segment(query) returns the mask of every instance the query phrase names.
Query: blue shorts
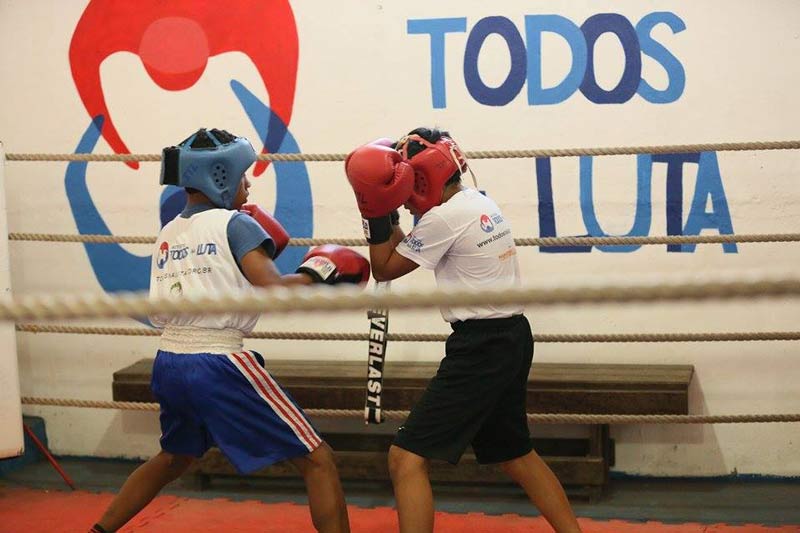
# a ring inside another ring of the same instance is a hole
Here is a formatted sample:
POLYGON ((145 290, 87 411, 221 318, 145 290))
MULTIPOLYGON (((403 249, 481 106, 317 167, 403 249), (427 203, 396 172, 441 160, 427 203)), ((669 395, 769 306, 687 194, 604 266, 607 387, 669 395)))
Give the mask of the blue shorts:
POLYGON ((180 354, 159 350, 153 368, 151 388, 160 405, 161 447, 165 452, 200 457, 213 445, 218 446, 240 473, 249 473, 279 461, 308 455, 322 443, 322 439, 298 406, 263 367, 263 359, 257 352, 247 351, 225 355, 204 353, 194 354, 180 354))

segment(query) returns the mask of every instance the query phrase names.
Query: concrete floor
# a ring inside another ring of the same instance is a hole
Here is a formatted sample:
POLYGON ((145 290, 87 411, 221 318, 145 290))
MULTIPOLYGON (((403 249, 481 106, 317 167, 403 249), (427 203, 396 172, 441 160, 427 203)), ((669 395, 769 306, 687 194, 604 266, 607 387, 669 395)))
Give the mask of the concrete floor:
MULTIPOLYGON (((769 526, 796 525, 800 533, 800 480, 759 480, 721 479, 711 480, 613 479, 608 491, 597 501, 572 499, 577 516, 599 520, 654 521, 677 524, 690 522, 732 524, 760 524, 769 526)), ((300 479, 272 480, 251 478, 215 477, 209 488, 200 491, 189 481, 180 480, 165 489, 164 494, 204 499, 223 498, 235 501, 256 500, 269 503, 288 502, 306 504, 305 491, 300 479)), ((536 512, 516 486, 473 486, 440 484, 434 486, 437 510, 453 513, 481 512, 489 515, 512 514, 535 516, 536 512)), ((111 460, 61 458, 61 464, 80 489, 92 492, 115 492, 138 463, 111 460)), ((7 473, 0 481, 4 486, 54 490, 65 490, 64 482, 47 462, 38 462, 7 473)), ((344 486, 348 504, 364 508, 394 505, 391 488, 387 483, 345 481, 344 486)))

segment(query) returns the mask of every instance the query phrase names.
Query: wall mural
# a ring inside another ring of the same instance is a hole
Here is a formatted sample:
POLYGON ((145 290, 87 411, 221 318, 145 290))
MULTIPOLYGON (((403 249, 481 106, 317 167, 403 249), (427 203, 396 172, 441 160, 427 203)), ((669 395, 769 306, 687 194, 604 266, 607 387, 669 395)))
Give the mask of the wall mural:
MULTIPOLYGON (((687 29, 678 14, 655 11, 634 22, 619 14, 604 13, 591 16, 579 25, 559 15, 526 15, 521 26, 502 16, 483 17, 470 26, 466 18, 409 19, 405 22, 409 39, 429 38, 429 60, 416 63, 430 69, 431 107, 447 108, 447 85, 459 80, 445 80, 445 61, 463 61, 463 82, 477 105, 504 106, 527 88, 528 105, 556 105, 570 98, 582 97, 598 105, 623 105, 635 96, 655 105, 667 105, 680 99, 688 79, 680 59, 652 36, 653 28, 665 24, 676 35, 687 29), (613 33, 620 42, 625 64, 617 86, 604 90, 596 81, 594 47, 600 35, 613 33), (553 33, 568 44, 573 57, 565 78, 550 88, 542 85, 542 34, 553 33), (510 55, 509 72, 500 86, 490 87, 481 78, 477 65, 484 42, 493 34, 506 42, 510 55), (642 55, 656 61, 667 74, 667 87, 657 90, 642 75, 642 55), (464 51, 447 48, 448 33, 468 33, 464 51)), ((74 153, 93 153, 101 136, 117 154, 131 153, 115 126, 100 84, 100 65, 109 55, 122 51, 137 54, 153 82, 164 91, 186 91, 202 77, 209 58, 232 50, 246 54, 255 66, 271 99, 269 107, 237 80, 228 83, 258 135, 263 153, 300 152, 300 147, 289 128, 294 101, 299 53, 297 25, 288 1, 234 0, 221 10, 217 2, 192 0, 123 2, 92 0, 83 13, 72 35, 69 57, 73 79, 90 121, 74 153)), ((666 165, 666 226, 668 235, 695 235, 710 229, 726 235, 734 232, 716 152, 637 156, 637 171, 631 182, 636 191, 636 204, 632 207, 630 236, 649 236, 652 222, 652 173, 655 165, 666 165), (697 165, 694 192, 684 192, 684 171, 688 165, 697 165), (684 214, 683 199, 691 193, 689 212, 684 214)), ((305 163, 274 163, 276 186, 275 215, 294 237, 313 237, 313 200, 305 163)), ((148 288, 150 256, 136 256, 118 245, 84 244, 97 280, 106 292, 144 290, 148 288)), ((86 183, 87 162, 71 162, 66 169, 65 185, 70 207, 80 234, 112 234, 86 183)), ((563 176, 554 179, 549 158, 536 159, 531 186, 537 187, 538 209, 532 212, 542 237, 557 236, 553 187, 563 176)), ((579 205, 586 236, 607 235, 596 214, 593 191, 593 157, 579 158, 579 205)), ((160 195, 159 212, 162 226, 180 211, 186 199, 182 189, 167 186, 160 195)), ((542 253, 633 252, 641 247, 567 246, 540 248, 542 253)), ((291 247, 276 261, 283 272, 294 270, 307 248, 291 247)), ((667 252, 694 252, 695 245, 668 245, 667 252)), ((254 176, 260 176, 268 165, 261 161, 253 168, 254 176)), ((736 243, 722 244, 725 253, 737 253, 736 243)))

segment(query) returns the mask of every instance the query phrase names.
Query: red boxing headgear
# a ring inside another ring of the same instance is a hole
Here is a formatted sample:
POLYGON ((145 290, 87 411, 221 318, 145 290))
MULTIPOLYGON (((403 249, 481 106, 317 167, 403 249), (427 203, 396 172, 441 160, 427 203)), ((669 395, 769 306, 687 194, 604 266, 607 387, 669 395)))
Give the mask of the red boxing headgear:
POLYGON ((445 183, 457 172, 463 174, 467 169, 466 157, 458 146, 451 138, 443 136, 433 144, 415 133, 402 139, 398 142, 397 149, 410 164, 415 172, 415 182, 413 192, 407 203, 421 215, 442 203, 442 195, 445 183), (423 150, 408 158, 408 144, 412 141, 417 142, 425 146, 423 150))

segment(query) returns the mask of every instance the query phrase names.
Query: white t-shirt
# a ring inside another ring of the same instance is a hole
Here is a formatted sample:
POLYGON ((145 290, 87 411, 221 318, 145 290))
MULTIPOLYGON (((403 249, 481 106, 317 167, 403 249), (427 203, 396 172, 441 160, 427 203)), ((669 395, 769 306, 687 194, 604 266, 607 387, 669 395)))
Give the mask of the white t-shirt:
MULTIPOLYGON (((199 297, 228 295, 235 292, 251 290, 253 287, 240 270, 230 248, 227 232, 228 223, 236 211, 221 209, 209 209, 186 218, 178 216, 163 227, 158 237, 151 264, 150 297, 165 298, 181 296, 199 297)), ((155 327, 167 327, 172 326, 211 329, 229 329, 238 330, 246 334, 252 331, 259 317, 258 313, 230 313, 217 315, 183 315, 167 317, 156 314, 149 317, 155 327)))
MULTIPOLYGON (((512 289, 520 286, 518 258, 510 226, 501 213, 496 203, 476 190, 467 188, 457 193, 446 202, 426 212, 415 227, 397 247, 397 252, 401 255, 423 267, 434 270, 438 286, 477 290, 486 289, 512 289)), ((441 312, 444 319, 449 322, 473 319, 502 318, 523 313, 523 307, 518 305, 483 305, 460 308, 441 307, 441 312)))

